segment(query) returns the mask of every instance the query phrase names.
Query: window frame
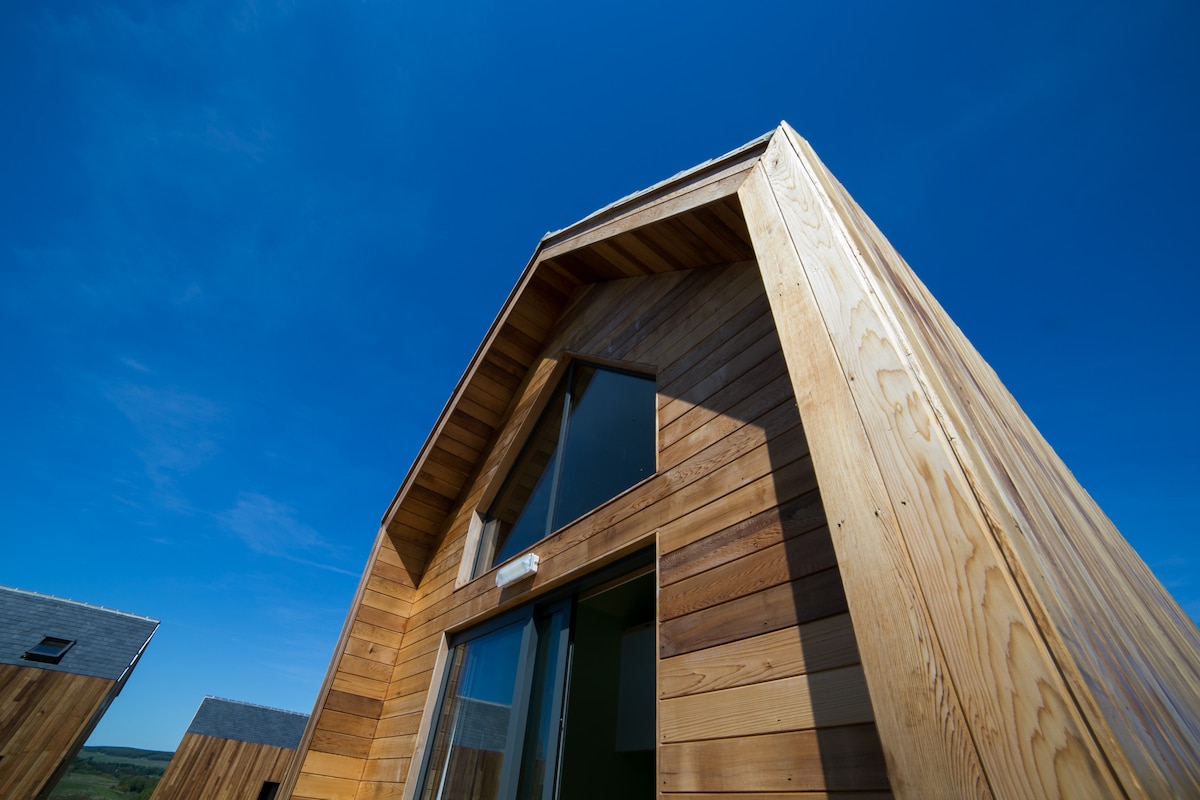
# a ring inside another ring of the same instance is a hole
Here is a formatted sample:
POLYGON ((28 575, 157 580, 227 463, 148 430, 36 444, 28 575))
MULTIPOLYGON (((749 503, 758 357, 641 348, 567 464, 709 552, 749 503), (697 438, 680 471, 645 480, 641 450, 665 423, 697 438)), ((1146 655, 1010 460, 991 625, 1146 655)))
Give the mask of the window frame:
POLYGON ((456 647, 516 623, 523 624, 521 652, 515 679, 521 688, 515 692, 499 788, 499 800, 514 797, 518 788, 526 730, 537 646, 536 622, 561 611, 566 614, 566 623, 558 633, 562 638, 555 668, 552 719, 557 720, 557 731, 550 739, 553 749, 546 763, 552 765, 552 779, 543 786, 540 800, 554 800, 558 795, 562 764, 562 748, 566 729, 564 723, 574 646, 575 615, 578 602, 614 586, 657 571, 655 547, 648 546, 523 604, 455 631, 444 631, 438 653, 404 793, 404 800, 418 800, 424 793, 434 752, 434 743, 445 704, 456 647))
POLYGON ((547 762, 555 767, 548 784, 544 783, 540 794, 543 800, 551 800, 556 793, 562 740, 561 723, 565 698, 564 686, 571 652, 570 641, 574 613, 572 596, 541 602, 532 602, 484 621, 461 632, 447 635, 445 661, 430 689, 432 693, 436 687, 436 701, 429 707, 433 713, 422 723, 427 730, 426 749, 421 758, 413 798, 424 797, 434 754, 433 745, 446 703, 455 652, 459 647, 515 624, 521 624, 521 641, 516 668, 514 691, 499 782, 499 798, 515 796, 521 776, 523 750, 528 733, 530 704, 535 687, 533 681, 539 644, 538 621, 563 613, 565 622, 556 634, 559 638, 553 673, 551 719, 560 721, 550 740, 547 762))
POLYGON ((591 355, 564 351, 558 357, 554 368, 534 391, 536 398, 494 473, 469 519, 467 536, 455 586, 456 591, 474 580, 488 574, 509 561, 623 495, 630 490, 658 474, 659 459, 657 409, 657 367, 650 364, 620 361, 591 355), (489 513, 528 443, 543 420, 547 407, 551 405, 560 387, 568 381, 576 364, 646 379, 653 381, 654 423, 652 433, 653 467, 650 473, 614 495, 557 528, 546 531, 541 538, 503 562, 491 563, 495 556, 497 527, 489 513))
POLYGON ((44 636, 38 644, 23 653, 22 659, 39 663, 58 665, 66 654, 76 644, 78 640, 70 640, 59 637, 49 636, 44 636))

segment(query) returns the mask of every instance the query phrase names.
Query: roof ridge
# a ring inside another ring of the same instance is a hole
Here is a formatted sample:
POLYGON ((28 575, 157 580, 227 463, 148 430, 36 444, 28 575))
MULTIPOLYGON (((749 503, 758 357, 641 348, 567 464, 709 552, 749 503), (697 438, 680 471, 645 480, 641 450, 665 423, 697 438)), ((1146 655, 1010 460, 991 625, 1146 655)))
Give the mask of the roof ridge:
POLYGON ((30 590, 7 586, 0 586, 0 591, 6 591, 21 595, 73 605, 154 623, 156 626, 161 624, 161 620, 96 604, 30 590))
POLYGON ((730 159, 761 145, 771 139, 785 122, 781 122, 780 125, 756 137, 752 140, 723 154, 706 160, 691 167, 679 171, 674 174, 647 187, 630 193, 594 211, 581 219, 561 228, 546 232, 539 242, 539 247, 547 241, 602 215, 624 204, 629 203, 642 196, 648 195, 674 182, 679 181, 692 174, 701 172, 712 165, 730 159))
POLYGON ((300 712, 238 700, 209 695, 205 695, 201 703, 201 707, 208 700, 214 700, 249 707, 289 714, 303 717, 307 717, 310 715, 300 712))

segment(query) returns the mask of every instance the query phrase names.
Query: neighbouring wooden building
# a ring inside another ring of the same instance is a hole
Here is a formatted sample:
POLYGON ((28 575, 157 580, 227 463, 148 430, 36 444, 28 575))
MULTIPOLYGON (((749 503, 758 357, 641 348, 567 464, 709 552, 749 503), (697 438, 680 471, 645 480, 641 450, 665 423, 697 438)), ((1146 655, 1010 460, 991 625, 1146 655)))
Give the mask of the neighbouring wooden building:
POLYGON ((7 800, 41 800, 47 798, 107 709, 121 691, 158 626, 157 620, 71 600, 0 586, 0 798, 7 800))
POLYGON ((152 795, 153 800, 275 800, 281 781, 292 760, 308 719, 304 714, 208 696, 203 699, 168 766, 152 795))
POLYGON ((785 124, 770 135, 620 201, 542 240, 447 404, 386 514, 283 795, 303 800, 403 798, 735 798, 1200 797, 1200 634, 1041 437, 993 372, 802 138, 785 124))

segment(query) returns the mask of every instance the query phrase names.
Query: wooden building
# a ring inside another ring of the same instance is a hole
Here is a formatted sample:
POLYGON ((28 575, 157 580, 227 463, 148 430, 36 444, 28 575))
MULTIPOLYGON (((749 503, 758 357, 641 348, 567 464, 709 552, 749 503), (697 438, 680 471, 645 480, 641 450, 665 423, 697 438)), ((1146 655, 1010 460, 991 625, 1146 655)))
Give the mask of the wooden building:
POLYGON ((152 796, 153 800, 275 800, 282 779, 293 758, 309 717, 303 714, 209 696, 204 698, 152 796))
POLYGON ((803 139, 785 125, 743 148, 632 195, 541 241, 389 506, 284 793, 298 800, 405 798, 733 798, 1200 797, 1200 634, 1045 442, 992 371, 803 139))
POLYGON ((157 620, 66 599, 0 586, 0 799, 25 800, 47 798, 107 709, 121 691, 158 626, 157 620))

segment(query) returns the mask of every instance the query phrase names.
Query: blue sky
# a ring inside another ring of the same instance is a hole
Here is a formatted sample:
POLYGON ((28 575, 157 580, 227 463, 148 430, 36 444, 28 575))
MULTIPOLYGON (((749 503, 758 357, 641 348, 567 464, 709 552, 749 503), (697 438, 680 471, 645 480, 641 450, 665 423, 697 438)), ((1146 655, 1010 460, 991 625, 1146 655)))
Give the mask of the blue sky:
POLYGON ((0 313, 2 534, 0 583, 96 603, 162 619, 144 661, 91 742, 173 750, 204 694, 309 712, 385 506, 539 238, 626 194, 742 144, 786 119, 810 142, 966 332, 1089 491, 1192 616, 1200 618, 1200 531, 1193 508, 1200 482, 1195 336, 1200 165, 1200 6, 1190 2, 894 3, 682 3, 86 2, 43 2, 6 6, 0 31, 0 313))

